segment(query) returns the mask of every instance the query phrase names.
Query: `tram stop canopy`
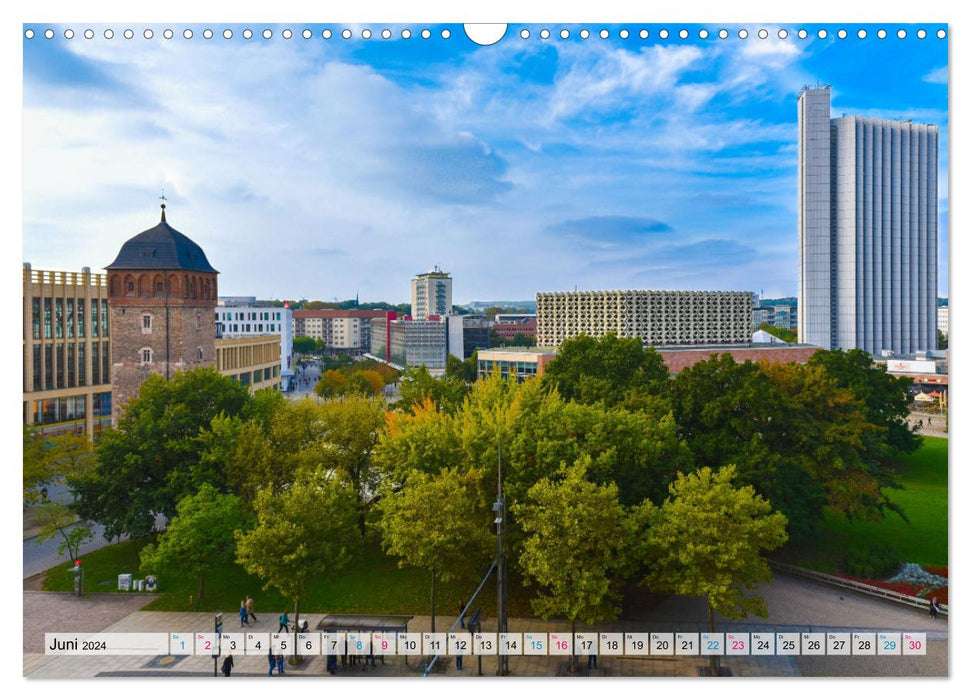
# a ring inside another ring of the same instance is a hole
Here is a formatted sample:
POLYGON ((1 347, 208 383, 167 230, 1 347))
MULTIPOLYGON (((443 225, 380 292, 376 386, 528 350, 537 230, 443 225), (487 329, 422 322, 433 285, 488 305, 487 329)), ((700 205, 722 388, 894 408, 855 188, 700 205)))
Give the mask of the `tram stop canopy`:
POLYGON ((399 615, 325 615, 316 626, 317 630, 325 632, 348 631, 390 632, 407 632, 407 625, 413 616, 399 615))

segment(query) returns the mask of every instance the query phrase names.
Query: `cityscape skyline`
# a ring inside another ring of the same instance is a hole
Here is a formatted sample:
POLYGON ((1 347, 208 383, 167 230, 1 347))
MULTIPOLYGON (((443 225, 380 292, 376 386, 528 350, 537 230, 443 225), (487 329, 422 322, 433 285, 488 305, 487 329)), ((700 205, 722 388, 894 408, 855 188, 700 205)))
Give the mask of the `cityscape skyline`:
POLYGON ((697 39, 659 39, 653 25, 648 39, 619 39, 615 25, 608 41, 578 39, 574 24, 568 40, 520 38, 515 24, 496 47, 474 47, 455 25, 450 41, 393 38, 385 42, 340 39, 302 38, 242 39, 236 24, 233 39, 208 42, 197 38, 126 42, 123 51, 97 33, 95 40, 24 41, 24 81, 24 259, 43 269, 101 268, 110 262, 113 242, 149 228, 163 186, 173 224, 204 246, 223 275, 221 292, 271 298, 407 300, 409 279, 436 264, 455 278, 455 303, 492 298, 533 298, 537 292, 570 289, 762 290, 766 297, 795 296, 798 286, 796 96, 804 84, 833 84, 833 112, 935 123, 940 130, 938 296, 947 296, 947 43, 936 39, 881 42, 874 38, 779 39, 771 25, 768 39, 697 39))

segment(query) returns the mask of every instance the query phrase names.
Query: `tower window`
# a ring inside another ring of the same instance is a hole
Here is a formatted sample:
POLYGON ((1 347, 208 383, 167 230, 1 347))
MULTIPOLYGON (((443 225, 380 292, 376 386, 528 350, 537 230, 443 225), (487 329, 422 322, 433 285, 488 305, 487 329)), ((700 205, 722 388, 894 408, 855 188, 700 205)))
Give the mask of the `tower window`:
POLYGON ((149 348, 143 348, 141 351, 141 359, 142 363, 147 364, 152 362, 152 350, 149 348))
POLYGON ((142 314, 142 331, 144 334, 148 334, 152 332, 152 314, 142 314))
POLYGON ((197 354, 197 359, 201 361, 202 359, 203 361, 203 349, 200 347, 198 347, 197 354))

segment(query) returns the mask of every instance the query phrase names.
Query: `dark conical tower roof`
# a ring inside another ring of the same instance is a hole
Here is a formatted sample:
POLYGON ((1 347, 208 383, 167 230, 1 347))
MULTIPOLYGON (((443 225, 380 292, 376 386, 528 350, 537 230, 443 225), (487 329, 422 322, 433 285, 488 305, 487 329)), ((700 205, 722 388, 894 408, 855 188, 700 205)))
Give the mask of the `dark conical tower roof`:
POLYGON ((186 236, 173 228, 166 221, 163 203, 160 223, 128 240, 124 243, 115 260, 104 269, 149 270, 184 270, 211 273, 219 273, 210 264, 202 248, 186 236))

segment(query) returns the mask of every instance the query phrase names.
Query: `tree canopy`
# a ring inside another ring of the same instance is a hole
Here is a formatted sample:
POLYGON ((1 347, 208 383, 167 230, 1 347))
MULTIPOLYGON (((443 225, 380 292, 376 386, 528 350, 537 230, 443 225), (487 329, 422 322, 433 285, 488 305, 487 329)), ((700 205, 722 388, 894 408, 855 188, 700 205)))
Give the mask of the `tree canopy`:
POLYGON ((435 475, 414 471, 402 490, 388 492, 380 502, 382 540, 385 551, 399 559, 399 566, 411 566, 427 570, 431 577, 431 629, 435 631, 435 580, 448 581, 455 578, 476 576, 489 560, 494 540, 490 527, 492 519, 482 487, 481 473, 475 470, 446 469, 435 475))
POLYGON ((591 625, 599 621, 616 619, 620 612, 620 586, 637 561, 638 542, 643 527, 651 519, 653 508, 648 500, 630 513, 621 505, 616 484, 597 485, 585 479, 592 460, 587 455, 563 470, 558 479, 543 478, 529 489, 523 502, 513 506, 525 536, 520 556, 520 564, 527 583, 534 581, 540 589, 532 598, 532 609, 544 619, 560 615, 570 620, 574 631, 577 619, 591 625))
POLYGON ((362 545, 357 527, 354 492, 350 486, 335 475, 304 474, 288 488, 278 492, 268 488, 259 491, 253 504, 257 523, 250 531, 236 531, 237 560, 247 572, 257 576, 264 581, 263 590, 273 588, 294 601, 295 617, 299 621, 299 603, 304 596, 312 579, 330 575, 342 569, 362 545))
POLYGON ((214 566, 231 563, 235 560, 236 542, 234 532, 248 530, 252 525, 252 515, 244 510, 237 495, 219 493, 212 484, 204 484, 196 494, 185 496, 177 503, 177 513, 158 540, 157 544, 149 544, 140 551, 141 568, 144 573, 180 570, 188 571, 198 578, 198 600, 204 600, 205 573, 214 566))
POLYGON ((921 445, 921 438, 908 424, 911 378, 895 377, 873 363, 869 354, 859 349, 845 350, 820 350, 809 359, 809 365, 824 367, 837 386, 851 390, 856 398, 863 403, 867 421, 879 427, 881 431, 870 434, 865 442, 865 452, 868 459, 878 461, 900 452, 907 453, 915 450, 921 445))
POLYGON ((557 388, 564 399, 590 404, 602 401, 611 406, 619 405, 627 399, 640 395, 660 393, 667 379, 669 372, 660 354, 652 348, 645 348, 639 338, 620 338, 612 333, 599 338, 583 335, 568 339, 561 344, 556 358, 547 364, 543 381, 546 386, 557 388))
POLYGON ((247 388, 208 367, 175 373, 170 381, 153 373, 142 383, 138 394, 124 406, 117 428, 104 431, 97 446, 97 465, 71 483, 77 494, 76 508, 80 516, 103 524, 107 539, 122 534, 137 536, 146 534, 154 529, 156 515, 175 516, 177 502, 183 497, 196 492, 203 483, 211 482, 219 488, 223 486, 220 475, 199 470, 201 445, 197 437, 216 417, 241 415, 253 399, 247 388))
POLYGON ((714 632, 714 612, 738 620, 750 613, 767 616, 767 609, 763 598, 744 594, 757 583, 771 581, 771 572, 762 552, 780 547, 787 540, 785 516, 772 510, 771 504, 756 494, 751 486, 734 487, 735 468, 730 465, 714 472, 708 466, 688 475, 680 474, 670 488, 670 497, 660 506, 646 535, 646 554, 650 569, 642 584, 654 589, 674 594, 706 597, 710 627, 714 632))

